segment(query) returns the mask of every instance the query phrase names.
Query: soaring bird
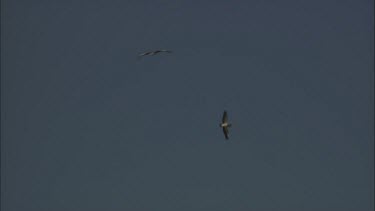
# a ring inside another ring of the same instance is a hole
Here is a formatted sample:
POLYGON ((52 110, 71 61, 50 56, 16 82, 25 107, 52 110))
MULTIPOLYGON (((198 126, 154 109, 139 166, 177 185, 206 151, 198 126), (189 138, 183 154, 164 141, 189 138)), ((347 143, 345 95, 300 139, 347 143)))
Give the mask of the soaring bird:
POLYGON ((229 133, 228 128, 232 126, 230 125, 232 124, 228 123, 228 119, 227 110, 226 112, 225 109, 222 117, 222 121, 220 125, 220 127, 222 127, 224 134, 224 135, 226 139, 229 139, 228 135, 229 133))
POLYGON ((156 50, 154 51, 150 51, 139 54, 138 56, 141 57, 148 55, 152 56, 150 55, 155 55, 162 52, 168 53, 172 53, 172 51, 168 50, 156 50))

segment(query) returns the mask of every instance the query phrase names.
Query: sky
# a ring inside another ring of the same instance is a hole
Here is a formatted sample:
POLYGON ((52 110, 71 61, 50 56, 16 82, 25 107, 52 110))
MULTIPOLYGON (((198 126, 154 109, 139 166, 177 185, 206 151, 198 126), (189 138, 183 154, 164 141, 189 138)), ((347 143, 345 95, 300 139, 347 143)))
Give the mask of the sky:
POLYGON ((320 210, 367 211, 374 210, 374 2, 369 0, 323 0, 307 1, 287 0, 283 1, 241 0, 232 1, 94 0, 88 1, 66 0, 1 0, 1 211, 121 210, 142 211, 202 210, 313 211, 320 210), (219 125, 224 110, 228 111, 229 120, 232 124, 227 142, 219 125), (158 49, 168 49, 174 52, 136 59, 139 53, 158 49))

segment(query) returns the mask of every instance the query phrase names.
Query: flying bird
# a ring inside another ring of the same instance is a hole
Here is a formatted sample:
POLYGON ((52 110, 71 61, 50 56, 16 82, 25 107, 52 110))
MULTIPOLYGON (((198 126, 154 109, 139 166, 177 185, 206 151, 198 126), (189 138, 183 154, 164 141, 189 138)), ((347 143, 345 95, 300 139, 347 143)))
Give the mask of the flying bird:
POLYGON ((155 55, 162 52, 168 53, 172 53, 172 51, 168 50, 157 50, 153 51, 150 51, 139 54, 138 56, 141 57, 148 55, 153 56, 151 55, 155 55))
POLYGON ((223 116, 222 117, 222 121, 220 125, 220 127, 222 127, 224 134, 225 138, 228 139, 229 139, 228 133, 229 134, 228 128, 232 126, 230 125, 232 124, 228 123, 228 118, 227 111, 224 110, 223 116))

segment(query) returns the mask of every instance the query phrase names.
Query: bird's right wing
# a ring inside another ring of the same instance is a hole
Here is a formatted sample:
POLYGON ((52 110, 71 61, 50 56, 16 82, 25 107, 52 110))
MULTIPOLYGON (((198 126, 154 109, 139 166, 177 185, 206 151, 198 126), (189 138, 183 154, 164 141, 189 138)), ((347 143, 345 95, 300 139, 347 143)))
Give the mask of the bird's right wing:
POLYGON ((228 137, 229 132, 227 127, 223 127, 223 129, 224 135, 226 139, 229 139, 229 135, 228 137))

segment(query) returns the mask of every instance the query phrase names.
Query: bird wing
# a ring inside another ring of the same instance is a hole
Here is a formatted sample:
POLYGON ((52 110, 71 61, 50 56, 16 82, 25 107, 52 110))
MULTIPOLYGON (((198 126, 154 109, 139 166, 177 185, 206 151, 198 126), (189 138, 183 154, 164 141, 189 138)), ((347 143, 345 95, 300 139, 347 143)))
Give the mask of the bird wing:
POLYGON ((142 57, 143 56, 151 54, 151 52, 145 52, 138 55, 138 56, 142 57))
POLYGON ((222 123, 228 122, 227 121, 228 117, 227 116, 227 111, 224 111, 222 118, 222 123))
POLYGON ((227 127, 223 127, 223 131, 226 139, 229 139, 229 135, 228 137, 229 132, 227 127))

